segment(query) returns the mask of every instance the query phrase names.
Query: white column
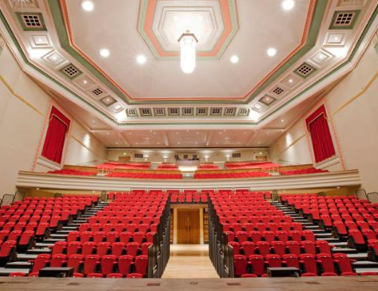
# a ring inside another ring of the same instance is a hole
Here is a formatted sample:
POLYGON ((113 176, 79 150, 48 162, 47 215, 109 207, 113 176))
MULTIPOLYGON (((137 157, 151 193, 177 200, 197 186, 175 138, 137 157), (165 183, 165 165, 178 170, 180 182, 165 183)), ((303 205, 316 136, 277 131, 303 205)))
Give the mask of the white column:
POLYGON ((174 208, 173 211, 173 244, 177 244, 177 236, 178 228, 177 230, 178 224, 178 212, 177 208, 174 208))
POLYGON ((200 218, 200 244, 204 244, 204 227, 203 214, 203 210, 205 209, 201 208, 200 209, 200 214, 199 212, 200 218))

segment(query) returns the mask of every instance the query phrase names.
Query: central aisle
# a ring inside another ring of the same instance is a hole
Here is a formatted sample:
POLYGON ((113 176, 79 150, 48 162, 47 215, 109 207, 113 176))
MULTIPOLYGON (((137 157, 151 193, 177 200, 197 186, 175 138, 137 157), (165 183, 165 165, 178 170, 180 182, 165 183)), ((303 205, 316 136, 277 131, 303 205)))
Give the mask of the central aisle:
POLYGON ((210 260, 208 252, 208 245, 170 245, 170 258, 167 266, 162 277, 163 278, 219 278, 210 260))

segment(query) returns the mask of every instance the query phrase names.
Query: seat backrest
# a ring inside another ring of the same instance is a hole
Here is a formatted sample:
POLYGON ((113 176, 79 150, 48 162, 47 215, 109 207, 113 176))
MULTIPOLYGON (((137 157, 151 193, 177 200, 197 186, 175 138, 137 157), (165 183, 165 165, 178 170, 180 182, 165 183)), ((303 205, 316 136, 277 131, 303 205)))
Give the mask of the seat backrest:
POLYGON ((118 257, 122 255, 123 255, 124 249, 125 251, 126 244, 122 242, 116 242, 112 244, 112 255, 114 255, 118 257))
POLYGON ((245 241, 244 243, 243 241, 241 245, 244 252, 244 254, 246 257, 250 257, 249 256, 254 254, 255 246, 255 244, 254 243, 249 241, 245 241))
POLYGON ((53 247, 52 254, 53 255, 59 254, 63 254, 65 251, 67 247, 67 242, 56 242, 53 247))
POLYGON ((85 258, 88 254, 89 255, 93 254, 96 248, 96 246, 97 246, 95 242, 86 242, 82 244, 82 253, 85 258))
POLYGON ((264 241, 260 241, 255 244, 256 246, 257 251, 258 249, 259 254, 263 256, 264 257, 270 253, 270 247, 269 243, 264 241))
POLYGON ((50 267, 62 267, 67 261, 67 255, 63 254, 55 254, 57 255, 53 255, 50 263, 50 267))
POLYGON ((99 264, 100 257, 97 255, 89 255, 85 257, 84 264, 84 274, 87 275, 90 273, 94 273, 96 269, 98 262, 99 264))
POLYGON ((34 273, 38 273, 40 269, 44 268, 50 260, 51 258, 52 257, 48 254, 39 254, 35 260, 34 259, 32 271, 34 273))
POLYGON ((275 254, 281 256, 283 256, 286 252, 286 247, 284 242, 280 241, 273 241, 271 244, 272 249, 275 254))
POLYGON ((133 261, 133 257, 128 255, 123 255, 125 256, 120 256, 118 261, 118 265, 119 273, 123 274, 121 275, 125 275, 129 274, 130 268, 131 265, 133 261))
POLYGON ((108 275, 108 274, 113 272, 114 267, 114 263, 117 261, 117 257, 112 255, 105 255, 107 256, 103 256, 101 260, 101 273, 104 275, 108 275))
POLYGON ((16 241, 9 240, 5 242, 1 245, 0 253, 0 257, 8 257, 13 249, 15 248, 17 243, 16 241))
POLYGON ((258 276, 260 276, 265 273, 265 264, 263 256, 259 255, 251 255, 249 258, 249 260, 251 264, 252 269, 252 273, 258 276))
POLYGON ((340 270, 342 273, 347 272, 354 272, 354 271, 351 265, 351 261, 346 254, 340 253, 335 253, 333 256, 333 257, 335 261, 338 265, 340 270))
POLYGON ((82 246, 81 242, 74 241, 69 243, 68 242, 67 251, 67 255, 70 256, 73 254, 78 254, 82 246))
POLYGON ((281 257, 279 255, 273 254, 269 254, 268 256, 267 254, 265 258, 269 267, 281 267, 282 265, 281 261, 281 257))
POLYGON ((307 273, 312 273, 317 274, 317 267, 316 263, 315 256, 311 254, 304 254, 300 255, 300 261, 303 265, 306 272, 307 273))
POLYGON ((238 277, 241 276, 247 272, 247 261, 246 256, 242 255, 235 255, 234 258, 234 275, 238 277))
POLYGON ((335 273, 335 269, 333 260, 330 254, 318 254, 316 257, 318 261, 321 265, 323 269, 324 272, 331 273, 335 273))
POLYGON ((72 231, 68 234, 67 239, 67 241, 68 243, 72 242, 77 241, 80 233, 77 231, 72 231))
POLYGON ((144 277, 147 276, 148 266, 148 256, 142 255, 138 256, 137 256, 135 260, 135 264, 136 272, 143 275, 144 277))
POLYGON ((101 242, 97 244, 97 255, 99 255, 101 257, 107 255, 111 246, 112 245, 108 242, 101 242))
POLYGON ((301 242, 301 246, 304 251, 304 253, 316 255, 316 252, 315 243, 311 241, 306 241, 308 240, 301 242))
POLYGON ((293 254, 286 254, 282 256, 282 260, 284 264, 288 267, 293 267, 298 268, 300 267, 299 264, 298 256, 293 254))

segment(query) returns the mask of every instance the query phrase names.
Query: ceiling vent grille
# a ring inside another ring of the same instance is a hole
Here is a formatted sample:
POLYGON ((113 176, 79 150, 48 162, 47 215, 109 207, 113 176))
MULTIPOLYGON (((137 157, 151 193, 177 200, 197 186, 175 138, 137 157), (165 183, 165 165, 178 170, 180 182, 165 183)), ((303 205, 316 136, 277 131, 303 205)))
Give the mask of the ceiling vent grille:
POLYGON ((68 64, 67 66, 63 67, 60 71, 67 77, 72 80, 73 79, 77 77, 82 73, 77 67, 72 64, 68 64))
POLYGON ((213 116, 221 116, 222 114, 223 108, 211 108, 210 111, 210 115, 213 116))
POLYGON ((237 108, 233 107, 229 107, 231 108, 225 108, 224 115, 227 116, 235 116, 236 114, 236 112, 237 108))
POLYGON ((180 116, 180 108, 168 108, 168 112, 169 116, 180 116))
POLYGON ((127 112, 128 117, 136 117, 138 116, 138 112, 136 108, 128 108, 126 112, 127 112))
POLYGON ((165 116, 165 108, 154 108, 154 115, 157 116, 165 116))
POLYGON ((150 108, 140 108, 139 111, 141 116, 152 116, 152 112, 150 108))
POLYGON ((295 73, 302 77, 302 78, 306 78, 310 75, 316 71, 316 69, 312 66, 307 63, 303 63, 300 67, 296 69, 295 73))
POLYGON ((194 114, 194 108, 183 108, 182 111, 183 116, 193 116, 194 114))
POLYGON ((41 13, 31 13, 17 12, 16 14, 20 22, 23 29, 23 30, 28 31, 42 31, 46 30, 45 24, 41 13))
POLYGON ((241 158, 241 153, 232 153, 232 158, 241 158))
POLYGON ((32 8, 30 7, 36 8, 37 6, 34 0, 21 0, 23 1, 17 0, 9 0, 10 3, 12 7, 17 8, 27 8, 25 7, 32 8))
POLYGON ((366 1, 367 0, 340 0, 338 6, 361 6, 365 5, 366 1))
POLYGON ((239 110, 238 115, 241 116, 248 116, 249 112, 249 109, 247 108, 239 108, 239 110))
POLYGON ((347 10, 345 11, 338 11, 334 12, 334 13, 330 29, 353 29, 355 23, 357 19, 360 12, 360 10, 347 10))
POLYGON ((134 156, 136 158, 144 158, 144 155, 140 153, 135 153, 134 156))
POLYGON ((92 93, 96 96, 99 96, 103 94, 105 92, 100 88, 98 87, 93 90, 92 89, 92 93))
POLYGON ((197 108, 196 111, 196 115, 199 116, 207 116, 208 114, 208 108, 204 108, 206 107, 202 108, 197 108))

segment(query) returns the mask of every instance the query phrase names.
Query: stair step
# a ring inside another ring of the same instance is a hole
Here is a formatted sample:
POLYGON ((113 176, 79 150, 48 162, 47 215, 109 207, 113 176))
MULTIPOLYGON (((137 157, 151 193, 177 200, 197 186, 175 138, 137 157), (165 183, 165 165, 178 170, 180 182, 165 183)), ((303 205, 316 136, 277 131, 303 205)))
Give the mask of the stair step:
POLYGON ((37 254, 25 254, 21 253, 23 254, 17 254, 17 260, 19 261, 23 261, 34 260, 37 256, 37 254))
POLYGON ((378 273, 378 268, 356 268, 355 271, 358 275, 359 274, 366 272, 374 272, 378 273))
POLYGON ((31 249, 27 250, 26 254, 48 254, 52 252, 53 251, 49 248, 38 248, 40 249, 33 248, 35 249, 31 249))
POLYGON ((55 234, 51 234, 51 238, 56 239, 64 239, 68 236, 67 234, 53 233, 55 234))
POLYGON ((60 239, 56 238, 48 238, 50 239, 45 239, 44 242, 48 243, 48 242, 52 243, 59 242, 63 242, 67 240, 63 239, 58 238, 60 239))
POLYGON ((332 237, 332 233, 326 232, 322 232, 324 233, 316 233, 314 234, 316 238, 317 237, 332 237))
POLYGON ((16 262, 11 262, 6 264, 5 268, 22 269, 31 269, 33 265, 34 264, 24 261, 14 261, 16 262))
POLYGON ((324 230, 320 229, 310 229, 306 228, 306 230, 310 230, 314 233, 324 233, 324 230))
POLYGON ((35 248, 48 248, 49 246, 53 246, 54 244, 55 243, 50 243, 40 242, 42 243, 37 243, 35 244, 35 248))
POLYGON ((3 276, 9 276, 10 273, 13 273, 18 272, 28 274, 30 271, 30 269, 19 269, 15 268, 17 269, 11 268, 0 268, 0 275, 3 276))
POLYGON ((304 224, 309 223, 311 224, 309 225, 313 225, 314 224, 310 222, 306 219, 302 218, 294 218, 294 222, 299 222, 304 224))
POLYGON ((316 240, 321 240, 329 242, 331 244, 334 242, 339 242, 339 239, 338 238, 330 237, 317 237, 316 240))
POLYGON ((341 247, 335 247, 331 250, 335 253, 357 253, 357 250, 353 248, 341 247))
POLYGON ((67 236, 72 230, 60 230, 56 232, 56 234, 65 235, 67 236))
POLYGON ((69 224, 68 227, 75 227, 76 228, 75 231, 79 225, 80 226, 81 223, 79 223, 73 222, 69 224))
POLYGON ((313 224, 314 223, 308 222, 302 222, 301 224, 306 227, 311 227, 309 228, 313 227, 318 228, 318 226, 313 224))
POLYGON ((368 257, 367 253, 347 253, 348 258, 353 259, 360 261, 365 261, 369 258, 368 257))
POLYGON ((369 261, 359 261, 352 263, 352 266, 355 268, 378 268, 378 264, 377 262, 369 261))
POLYGON ((63 226, 62 229, 63 230, 72 231, 70 230, 75 230, 78 228, 75 226, 63 226))
POLYGON ((334 245, 336 247, 347 247, 348 245, 348 243, 346 242, 332 242, 331 245, 334 245))

